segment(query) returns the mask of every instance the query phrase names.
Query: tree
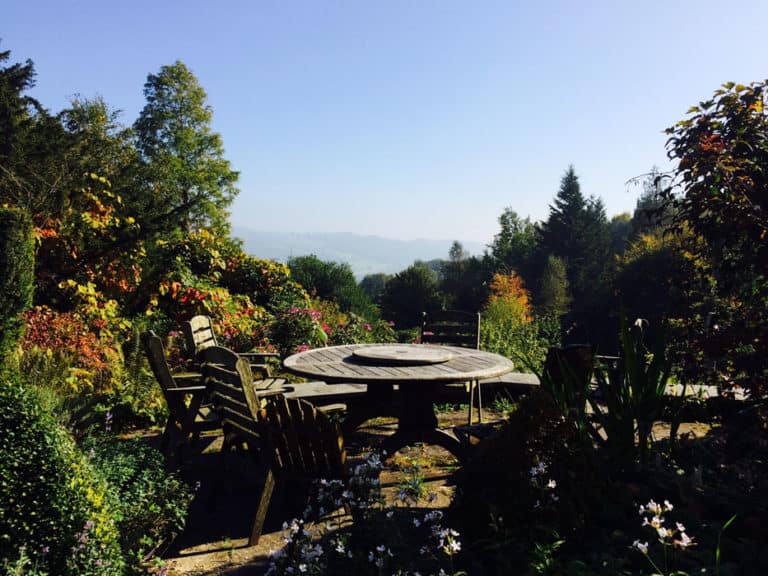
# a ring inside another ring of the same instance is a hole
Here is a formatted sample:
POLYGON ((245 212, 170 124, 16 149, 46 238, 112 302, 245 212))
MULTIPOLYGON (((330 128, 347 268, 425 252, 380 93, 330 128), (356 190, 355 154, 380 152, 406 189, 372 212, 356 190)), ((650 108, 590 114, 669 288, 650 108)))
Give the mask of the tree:
POLYGON ((643 191, 637 201, 632 217, 632 236, 635 237, 643 233, 650 233, 669 224, 671 217, 671 205, 663 199, 663 192, 666 182, 671 178, 670 174, 662 172, 658 167, 654 166, 649 173, 630 179, 631 183, 642 183, 643 191))
MULTIPOLYGON (((58 119, 52 116, 33 98, 25 93, 35 85, 34 64, 28 59, 24 64, 17 63, 0 68, 0 204, 7 203, 23 209, 34 218, 35 225, 45 220, 65 204, 70 171, 66 161, 67 137, 58 119)), ((0 52, 0 65, 10 59, 10 51, 0 52)))
POLYGON ((565 264, 562 259, 550 253, 542 275, 537 308, 542 315, 549 316, 553 318, 559 318, 568 312, 570 303, 569 286, 565 264))
POLYGON ((490 247, 493 260, 497 269, 507 271, 513 271, 530 282, 533 277, 534 260, 538 241, 538 233, 536 227, 529 218, 521 219, 512 208, 506 208, 498 220, 501 228, 500 232, 496 234, 490 247))
POLYGON ((613 216, 608 224, 611 241, 611 247, 610 252, 615 255, 623 253, 626 248, 627 243, 632 236, 632 217, 629 213, 625 212, 620 214, 613 216))
POLYGON ((599 198, 584 199, 574 169, 571 165, 563 177, 554 205, 550 206, 549 218, 541 226, 541 240, 540 249, 545 255, 554 254, 564 260, 573 297, 570 322, 573 326, 572 337, 578 340, 602 344, 607 334, 616 334, 606 327, 605 319, 610 301, 608 297, 609 288, 606 274, 609 262, 611 238, 603 203, 599 198))
POLYGON ((690 249, 708 259, 717 280, 717 290, 721 300, 717 315, 718 334, 712 334, 724 370, 735 382, 749 387, 754 397, 765 398, 768 391, 768 324, 764 319, 768 306, 768 118, 765 107, 768 84, 768 80, 747 86, 727 83, 715 92, 713 98, 691 108, 688 117, 666 131, 670 137, 667 143, 669 157, 678 162, 673 184, 662 195, 674 208, 673 224, 678 231, 689 227, 706 242, 690 249))
POLYGON ((385 319, 394 321, 397 328, 411 328, 419 325, 422 317, 422 312, 430 312, 440 309, 440 300, 437 284, 434 276, 429 269, 416 265, 412 265, 390 279, 386 286, 382 299, 382 315, 385 319))
POLYGON ((349 264, 323 261, 314 255, 292 257, 288 262, 293 278, 300 284, 314 297, 335 302, 343 312, 352 312, 367 317, 371 316, 373 307, 365 292, 358 286, 351 268, 349 264))
POLYGON ((149 74, 143 90, 147 102, 135 124, 137 147, 147 165, 149 193, 141 194, 146 203, 144 210, 154 222, 165 222, 168 227, 180 227, 185 230, 208 226, 228 229, 226 210, 238 192, 235 184, 239 175, 225 158, 221 136, 211 130, 212 108, 206 104, 206 93, 190 70, 178 60, 173 65, 162 66, 158 74, 149 74))
POLYGON ((360 288, 367 294, 369 298, 374 304, 379 305, 387 283, 391 276, 384 273, 367 274, 359 283, 360 288))

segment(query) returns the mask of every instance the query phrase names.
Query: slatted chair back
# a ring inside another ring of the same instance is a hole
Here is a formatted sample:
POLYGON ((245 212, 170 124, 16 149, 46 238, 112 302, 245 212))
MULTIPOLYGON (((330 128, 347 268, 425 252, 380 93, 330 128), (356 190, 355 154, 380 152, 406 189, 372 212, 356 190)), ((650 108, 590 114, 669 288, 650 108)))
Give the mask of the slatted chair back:
POLYGON ((212 414, 206 414, 200 411, 204 406, 206 387, 200 383, 199 378, 193 378, 191 385, 187 382, 180 386, 172 374, 167 363, 162 341, 152 330, 141 333, 140 339, 151 369, 160 386, 169 411, 168 420, 161 441, 161 448, 165 453, 175 454, 177 448, 183 448, 190 440, 194 442, 198 439, 201 431, 219 428, 218 418, 211 418, 212 414))
POLYGON ((271 452, 273 472, 278 476, 286 474, 301 476, 308 479, 345 477, 345 466, 346 456, 343 439, 337 425, 332 422, 325 413, 319 410, 310 403, 300 398, 287 398, 283 396, 276 396, 269 399, 261 412, 261 418, 265 427, 271 452))
MULTIPOLYGON (((457 346, 461 347, 479 349, 480 345, 480 314, 463 311, 450 310, 428 313, 424 311, 421 329, 421 343, 457 346)), ((479 382, 473 381, 466 384, 469 396, 468 424, 472 425, 472 415, 475 404, 474 397, 477 396, 477 405, 478 422, 482 422, 482 392, 479 382)))
POLYGON ((187 408, 183 396, 169 392, 169 390, 177 388, 178 386, 173 377, 167 362, 161 338, 157 336, 155 332, 150 330, 142 333, 140 337, 148 362, 153 373, 160 386, 169 409, 169 418, 176 418, 185 413, 187 408))
MULTIPOLYGON (((305 400, 278 395, 269 398, 260 413, 260 421, 266 443, 264 451, 270 462, 249 541, 250 547, 258 543, 275 488, 290 486, 299 490, 305 495, 312 480, 323 479, 343 479, 347 476, 345 467, 346 455, 342 436, 337 426, 332 423, 325 414, 305 400)), ((301 503, 298 491, 290 492, 294 504, 301 503)))
MULTIPOLYGON (((202 357, 202 353, 210 348, 218 346, 211 317, 203 315, 197 315, 188 321, 183 323, 182 327, 185 338, 185 345, 189 355, 193 358, 199 361, 202 357)), ((241 357, 246 358, 254 371, 258 371, 261 376, 266 377, 270 377, 270 370, 267 364, 267 358, 279 356, 275 353, 255 351, 248 352, 238 353, 241 357)))
POLYGON ((216 346, 217 342, 211 318, 205 315, 197 315, 182 324, 187 349, 191 356, 196 356, 203 350, 211 346, 216 346))
POLYGON ((215 408, 220 417, 225 434, 225 444, 222 450, 226 452, 236 441, 247 443, 249 449, 257 450, 261 439, 261 435, 257 421, 257 416, 261 407, 261 401, 256 391, 250 384, 252 380, 250 367, 247 361, 232 353, 233 357, 229 364, 207 362, 203 363, 203 371, 204 379, 212 397, 215 408))
POLYGON ((424 311, 421 332, 421 342, 425 343, 449 345, 479 349, 480 339, 480 314, 461 311, 450 310, 428 313, 424 311))

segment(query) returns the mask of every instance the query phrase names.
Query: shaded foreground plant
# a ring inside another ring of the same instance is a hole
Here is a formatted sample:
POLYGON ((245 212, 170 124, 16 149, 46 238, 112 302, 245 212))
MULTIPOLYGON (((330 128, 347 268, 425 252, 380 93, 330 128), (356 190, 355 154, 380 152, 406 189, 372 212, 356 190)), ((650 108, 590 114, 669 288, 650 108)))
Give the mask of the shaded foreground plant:
POLYGON ((284 547, 273 554, 268 574, 340 574, 395 574, 401 576, 421 574, 464 574, 454 570, 453 561, 462 549, 458 531, 441 526, 443 514, 440 510, 418 511, 405 507, 416 505, 421 491, 417 480, 401 487, 394 506, 386 506, 378 476, 383 468, 378 454, 370 454, 364 462, 354 468, 351 476, 346 484, 339 480, 321 480, 317 485, 317 496, 304 512, 302 519, 295 519, 283 526, 287 533, 284 547), (351 512, 352 522, 339 510, 343 508, 351 512))
POLYGON ((638 438, 637 453, 641 467, 647 464, 651 432, 654 421, 661 418, 666 402, 664 396, 671 369, 671 363, 666 354, 663 328, 659 329, 651 349, 647 348, 644 338, 646 323, 640 319, 630 326, 623 311, 620 316, 620 335, 623 371, 614 372, 619 378, 607 378, 605 370, 598 366, 595 375, 600 393, 600 402, 591 395, 586 396, 599 424, 606 431, 607 439, 595 435, 624 466, 631 464, 635 455, 635 432, 638 438))

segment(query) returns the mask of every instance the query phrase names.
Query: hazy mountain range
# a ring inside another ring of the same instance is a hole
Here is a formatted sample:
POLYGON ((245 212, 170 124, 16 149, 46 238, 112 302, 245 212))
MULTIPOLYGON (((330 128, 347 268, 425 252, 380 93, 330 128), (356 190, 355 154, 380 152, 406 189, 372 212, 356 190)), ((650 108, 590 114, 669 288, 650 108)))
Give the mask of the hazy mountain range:
MULTIPOLYGON (((313 254, 322 260, 348 263, 358 280, 367 274, 381 272, 392 274, 405 269, 416 260, 446 259, 453 240, 418 239, 405 241, 350 233, 296 233, 272 231, 264 231, 234 226, 232 235, 243 240, 245 252, 253 256, 285 262, 291 257, 313 254)), ((485 246, 478 242, 465 242, 460 240, 465 250, 473 255, 482 254, 485 246)))

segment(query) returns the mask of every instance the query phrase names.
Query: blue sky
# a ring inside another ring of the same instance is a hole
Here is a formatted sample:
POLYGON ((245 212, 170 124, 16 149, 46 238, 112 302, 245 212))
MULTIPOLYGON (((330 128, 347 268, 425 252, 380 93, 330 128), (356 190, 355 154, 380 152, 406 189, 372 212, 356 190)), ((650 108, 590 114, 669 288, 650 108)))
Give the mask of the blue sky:
POLYGON ((206 90, 214 113, 213 128, 222 135, 228 160, 241 172, 240 194, 232 209, 232 223, 260 229, 305 232, 346 231, 404 239, 437 238, 490 242, 498 229, 497 218, 506 206, 537 221, 545 218, 567 165, 574 164, 585 194, 602 197, 609 216, 632 209, 639 191, 624 182, 656 165, 667 168, 664 129, 680 119, 691 105, 707 98, 725 80, 746 83, 768 78, 764 26, 768 19, 768 3, 763 0, 607 2, 423 1, 145 1, 120 2, 11 0, 4 3, 0 50, 11 50, 13 61, 33 59, 39 77, 32 94, 54 113, 67 106, 70 96, 103 97, 131 125, 144 105, 142 89, 147 75, 178 59, 188 64, 206 90))

